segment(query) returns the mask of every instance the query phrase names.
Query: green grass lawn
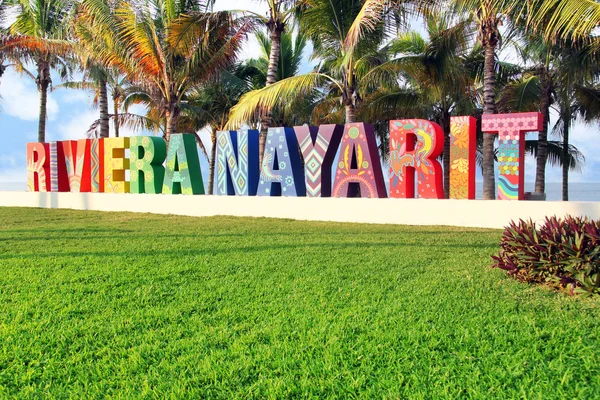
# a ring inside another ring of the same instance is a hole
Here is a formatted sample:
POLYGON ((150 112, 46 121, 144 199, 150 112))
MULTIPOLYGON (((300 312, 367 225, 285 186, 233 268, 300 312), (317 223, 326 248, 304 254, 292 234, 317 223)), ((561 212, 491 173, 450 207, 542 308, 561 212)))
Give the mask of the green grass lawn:
POLYGON ((34 209, 0 208, 0 397, 145 398, 460 398, 598 398, 600 394, 600 299, 571 298, 542 287, 533 287, 510 280, 502 271, 490 269, 490 255, 496 252, 501 232, 497 230, 432 227, 391 226, 222 217, 206 218, 34 209))

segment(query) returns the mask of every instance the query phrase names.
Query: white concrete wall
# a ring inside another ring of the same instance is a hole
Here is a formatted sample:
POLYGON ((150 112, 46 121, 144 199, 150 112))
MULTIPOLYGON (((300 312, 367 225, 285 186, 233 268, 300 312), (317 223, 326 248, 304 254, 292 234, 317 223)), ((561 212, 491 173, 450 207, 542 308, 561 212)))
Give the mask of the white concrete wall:
POLYGON ((592 219, 600 219, 600 202, 567 202, 448 200, 329 198, 265 197, 159 195, 137 194, 5 192, 0 192, 0 206, 11 207, 27 207, 60 208, 84 210, 142 212, 196 216, 213 216, 218 215, 283 218, 308 220, 392 224, 427 225, 441 225, 488 228, 502 228, 512 219, 532 219, 539 222, 546 216, 554 215, 563 216, 567 214, 586 216, 592 219))

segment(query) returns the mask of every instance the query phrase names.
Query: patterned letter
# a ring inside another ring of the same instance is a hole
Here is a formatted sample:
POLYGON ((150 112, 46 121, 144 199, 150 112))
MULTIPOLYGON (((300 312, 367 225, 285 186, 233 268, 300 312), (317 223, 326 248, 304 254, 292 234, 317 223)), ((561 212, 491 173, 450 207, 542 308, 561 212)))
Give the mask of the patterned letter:
POLYGON ((244 130, 242 131, 221 131, 217 132, 216 144, 216 186, 214 193, 218 195, 256 195, 259 173, 259 153, 258 149, 259 133, 257 130, 244 130))
POLYGON ((331 197, 332 178, 331 173, 332 165, 342 137, 343 129, 343 125, 328 124, 317 127, 309 126, 298 126, 294 127, 297 140, 300 144, 301 151, 304 158, 305 185, 308 197, 331 197))
POLYGON ((69 183, 70 192, 88 192, 91 190, 90 177, 90 140, 85 139, 81 139, 76 141, 65 141, 61 142, 63 147, 65 162, 69 183))
POLYGON ((49 157, 47 156, 49 153, 49 145, 46 143, 27 143, 26 146, 27 172, 27 185, 29 191, 46 192, 50 190, 50 178, 49 157))
POLYGON ((451 117, 450 148, 450 193, 449 197, 452 199, 475 199, 476 159, 476 119, 473 117, 462 116, 458 117, 451 117))
POLYGON ((418 183, 418 198, 429 198, 440 199, 444 198, 442 168, 437 159, 443 150, 443 144, 444 138, 442 129, 439 125, 429 121, 417 119, 390 121, 390 196, 396 198, 415 198, 415 187, 414 175, 416 170, 418 183))
POLYGON ((166 156, 166 145, 164 139, 159 137, 143 136, 130 137, 130 187, 131 193, 150 193, 154 194, 161 193, 164 177, 165 168, 162 164, 166 156))
POLYGON ((539 131, 543 129, 543 117, 541 113, 535 112, 527 113, 497 114, 493 115, 485 114, 482 118, 482 131, 487 134, 499 134, 499 140, 498 156, 499 166, 498 189, 498 199, 505 199, 522 200, 524 197, 524 160, 525 142, 524 133, 530 131, 539 131))
POLYGON ((100 138, 101 139, 90 139, 90 174, 91 192, 104 192, 104 139, 100 138))
POLYGON ((54 192, 65 192, 69 191, 69 184, 65 161, 65 156, 61 142, 50 142, 49 146, 50 150, 50 169, 51 191, 54 192))
POLYGON ((296 137, 293 128, 279 128, 269 128, 261 168, 260 180, 257 192, 258 195, 265 196, 305 196, 305 189, 303 173, 296 137))
POLYGON ((356 197, 360 189, 360 197, 367 197, 372 198, 377 197, 382 198, 386 197, 386 190, 373 126, 368 124, 360 123, 345 124, 337 167, 332 195, 336 197, 356 197))
POLYGON ((118 137, 113 138, 104 138, 104 191, 108 193, 129 193, 130 187, 130 183, 126 181, 125 171, 129 169, 130 163, 129 159, 125 157, 125 149, 129 148, 129 137, 118 137))
POLYGON ((165 173, 163 188, 161 193, 168 194, 204 194, 204 189, 198 154, 194 137, 189 134, 172 134, 168 146, 165 173))

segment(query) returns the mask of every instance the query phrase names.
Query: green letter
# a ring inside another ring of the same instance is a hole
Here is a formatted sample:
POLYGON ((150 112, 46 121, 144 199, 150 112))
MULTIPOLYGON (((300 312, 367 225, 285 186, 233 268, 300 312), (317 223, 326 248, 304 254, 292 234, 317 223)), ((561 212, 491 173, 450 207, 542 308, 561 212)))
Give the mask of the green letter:
POLYGON ((142 136, 130 137, 130 193, 150 193, 154 194, 161 193, 165 170, 162 164, 166 156, 166 146, 164 141, 161 137, 142 136))
POLYGON ((165 194, 204 194, 204 190, 202 177, 199 160, 194 137, 189 134, 172 134, 169 142, 163 188, 162 192, 165 194))

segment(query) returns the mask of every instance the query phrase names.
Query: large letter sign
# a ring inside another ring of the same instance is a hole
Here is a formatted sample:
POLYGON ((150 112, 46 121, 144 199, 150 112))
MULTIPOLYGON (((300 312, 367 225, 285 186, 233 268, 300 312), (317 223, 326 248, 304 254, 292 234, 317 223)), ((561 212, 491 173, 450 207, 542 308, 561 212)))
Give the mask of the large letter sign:
POLYGON ((90 144, 90 174, 91 192, 104 192, 104 139, 100 138, 101 139, 91 139, 90 144))
POLYGON ((189 134, 171 134, 167 156, 163 188, 162 192, 165 194, 204 194, 203 182, 195 140, 193 136, 189 134))
POLYGON ((130 137, 130 187, 131 193, 149 193, 154 194, 161 193, 163 182, 165 169, 162 165, 166 156, 166 147, 164 139, 158 137, 144 136, 130 137))
POLYGON ((332 195, 336 197, 348 197, 354 195, 359 187, 360 197, 379 198, 386 197, 386 190, 373 126, 368 124, 360 123, 345 124, 335 178, 335 182, 332 195))
POLYGON ((218 195, 256 195, 257 186, 259 177, 259 132, 256 130, 244 130, 240 131, 221 131, 217 132, 216 143, 216 185, 214 193, 218 195))
POLYGON ((450 191, 449 198, 454 199, 475 199, 476 159, 476 119, 472 117, 459 116, 461 117, 451 117, 450 134, 450 191))
POLYGON ((50 142, 49 146, 50 152, 50 184, 52 192, 65 192, 69 191, 69 182, 66 167, 63 147, 60 142, 50 142))
MULTIPOLYGON (((361 122, 342 125, 301 126, 268 128, 263 158, 259 163, 259 134, 257 130, 217 131, 214 152, 214 193, 220 195, 253 196, 363 197, 382 198, 387 196, 379 151, 373 126, 361 122)), ((196 139, 192 134, 173 134, 168 145, 161 137, 143 136, 27 144, 27 185, 29 191, 53 191, 166 194, 205 194, 196 139)), ((444 134, 439 124, 421 119, 404 119, 389 121, 389 197, 444 199, 443 177, 440 157, 444 148, 444 134)), ((526 113, 483 115, 481 120, 483 133, 499 135, 498 160, 498 199, 524 199, 524 167, 525 133, 543 129, 542 113, 526 113)), ((469 115, 450 118, 449 147, 449 199, 475 199, 475 189, 477 120, 469 115)))
POLYGON ((50 166, 48 154, 49 154, 49 145, 46 143, 27 143, 26 148, 27 174, 27 186, 29 191, 44 192, 50 191, 50 166))
POLYGON ((130 161, 125 155, 125 150, 129 148, 129 137, 115 137, 113 138, 107 138, 103 139, 104 149, 104 192, 111 193, 129 193, 130 189, 130 183, 126 179, 125 171, 129 169, 130 161))
POLYGON ((305 189, 303 173, 296 137, 293 128, 269 128, 261 168, 260 180, 258 188, 257 194, 261 196, 305 196, 305 189))
POLYGON ((442 128, 438 124, 420 119, 390 121, 390 166, 391 170, 390 187, 390 197, 399 198, 415 198, 415 184, 414 175, 417 171, 418 193, 418 198, 427 198, 440 199, 444 198, 442 168, 437 159, 443 150, 444 137, 442 128))
POLYGON ((343 125, 328 124, 317 127, 311 126, 298 126, 294 127, 295 132, 304 160, 305 183, 307 196, 312 197, 331 197, 332 181, 331 171, 332 165, 335 160, 335 155, 342 137, 343 129, 343 125))
POLYGON ((499 114, 484 114, 482 118, 482 131, 487 134, 499 134, 498 160, 499 164, 498 191, 498 199, 507 200, 520 200, 524 199, 524 170, 525 132, 532 131, 539 131, 543 129, 543 117, 541 113, 535 112, 527 113, 499 114))
POLYGON ((90 148, 90 141, 86 139, 81 139, 76 141, 66 141, 60 142, 63 148, 64 153, 64 157, 69 184, 69 188, 71 192, 89 192, 91 189, 89 164, 90 148))

